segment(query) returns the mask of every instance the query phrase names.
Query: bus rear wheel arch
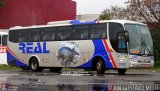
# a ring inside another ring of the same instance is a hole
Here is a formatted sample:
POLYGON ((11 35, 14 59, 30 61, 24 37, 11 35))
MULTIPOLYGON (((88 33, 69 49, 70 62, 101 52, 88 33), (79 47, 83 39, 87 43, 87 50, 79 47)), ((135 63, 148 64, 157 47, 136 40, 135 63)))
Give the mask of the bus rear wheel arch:
POLYGON ((43 70, 43 68, 39 67, 39 62, 37 58, 36 57, 32 57, 29 62, 29 66, 32 71, 35 72, 42 72, 43 70))
POLYGON ((92 69, 98 72, 96 73, 98 74, 104 74, 105 72, 105 64, 103 58, 99 57, 95 57, 92 62, 92 69))

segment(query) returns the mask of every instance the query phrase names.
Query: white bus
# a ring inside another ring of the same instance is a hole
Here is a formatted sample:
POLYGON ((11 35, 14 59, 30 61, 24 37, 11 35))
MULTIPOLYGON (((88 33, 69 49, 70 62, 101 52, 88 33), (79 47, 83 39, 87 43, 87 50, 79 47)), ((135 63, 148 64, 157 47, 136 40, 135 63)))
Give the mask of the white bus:
POLYGON ((150 68, 154 66, 153 48, 153 44, 149 29, 145 24, 133 21, 123 20, 114 20, 96 21, 92 21, 82 22, 78 20, 69 20, 67 21, 50 22, 46 25, 33 26, 27 27, 16 27, 10 28, 8 42, 8 64, 11 65, 20 67, 23 69, 30 68, 33 72, 41 71, 46 68, 48 68, 54 72, 58 72, 64 67, 69 67, 96 70, 98 74, 104 74, 105 70, 112 69, 117 70, 120 74, 124 74, 128 68, 150 68))
POLYGON ((7 65, 7 39, 8 33, 6 32, 0 32, 0 64, 5 65, 7 65))

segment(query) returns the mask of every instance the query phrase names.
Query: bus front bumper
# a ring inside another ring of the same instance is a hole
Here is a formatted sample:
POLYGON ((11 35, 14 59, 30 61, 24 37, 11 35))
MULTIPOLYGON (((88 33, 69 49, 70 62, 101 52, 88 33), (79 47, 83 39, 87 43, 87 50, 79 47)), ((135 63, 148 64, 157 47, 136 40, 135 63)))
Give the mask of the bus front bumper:
POLYGON ((143 68, 141 69, 149 68, 153 68, 154 67, 154 63, 130 63, 129 66, 129 68, 143 68))

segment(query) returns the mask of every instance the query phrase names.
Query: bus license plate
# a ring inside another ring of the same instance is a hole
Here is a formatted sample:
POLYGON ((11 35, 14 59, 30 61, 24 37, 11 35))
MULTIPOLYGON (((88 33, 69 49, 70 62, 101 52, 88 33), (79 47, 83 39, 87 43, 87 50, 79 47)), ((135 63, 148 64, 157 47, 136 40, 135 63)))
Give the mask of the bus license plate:
POLYGON ((149 67, 149 65, 145 64, 144 63, 143 67, 149 67))

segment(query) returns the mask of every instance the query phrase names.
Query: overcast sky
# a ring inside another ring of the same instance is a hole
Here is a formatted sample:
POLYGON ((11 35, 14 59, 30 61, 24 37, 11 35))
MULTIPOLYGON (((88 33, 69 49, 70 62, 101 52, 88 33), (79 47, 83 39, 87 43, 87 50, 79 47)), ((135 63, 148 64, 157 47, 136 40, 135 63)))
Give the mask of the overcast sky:
POLYGON ((114 5, 125 7, 126 6, 125 3, 127 0, 73 0, 77 2, 77 12, 78 16, 80 14, 99 14, 104 10, 107 8, 110 8, 110 6, 116 6, 114 5))

